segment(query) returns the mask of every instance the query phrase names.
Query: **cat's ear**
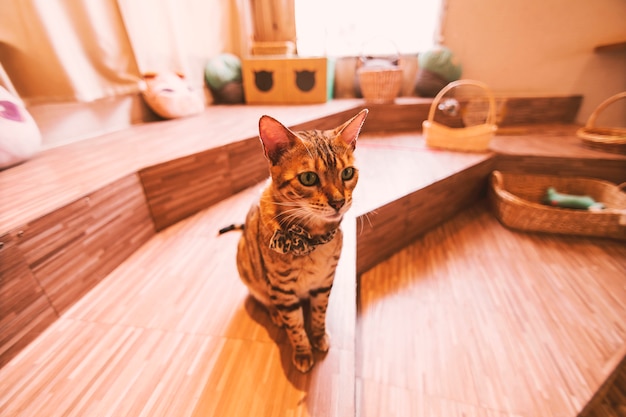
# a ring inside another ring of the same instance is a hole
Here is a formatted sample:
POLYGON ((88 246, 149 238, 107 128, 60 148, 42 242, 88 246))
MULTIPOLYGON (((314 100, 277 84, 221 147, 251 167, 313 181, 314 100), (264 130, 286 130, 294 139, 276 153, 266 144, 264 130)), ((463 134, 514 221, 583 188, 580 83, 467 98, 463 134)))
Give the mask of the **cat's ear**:
POLYGON ((338 133, 338 137, 342 139, 343 141, 354 149, 355 148, 357 139, 366 118, 368 114, 368 109, 364 109, 351 119, 338 128, 337 129, 338 133))
POLYGON ((290 148, 296 137, 294 133, 275 119, 267 115, 260 117, 259 124, 259 133, 266 158, 273 164, 277 163, 280 157, 286 149, 290 148))

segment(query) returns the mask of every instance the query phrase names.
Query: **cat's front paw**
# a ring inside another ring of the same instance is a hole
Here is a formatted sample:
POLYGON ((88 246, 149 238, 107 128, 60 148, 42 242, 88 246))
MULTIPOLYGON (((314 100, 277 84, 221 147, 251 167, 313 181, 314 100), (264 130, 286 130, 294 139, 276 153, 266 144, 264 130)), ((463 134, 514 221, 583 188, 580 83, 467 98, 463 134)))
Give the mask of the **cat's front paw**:
POLYGON ((312 344, 314 348, 321 352, 328 352, 328 351, 330 347, 330 337, 327 332, 320 336, 313 337, 312 344))
POLYGON ((313 356, 312 351, 311 350, 303 352, 294 352, 293 356, 292 361, 294 365, 299 372, 305 373, 311 370, 315 362, 313 356))

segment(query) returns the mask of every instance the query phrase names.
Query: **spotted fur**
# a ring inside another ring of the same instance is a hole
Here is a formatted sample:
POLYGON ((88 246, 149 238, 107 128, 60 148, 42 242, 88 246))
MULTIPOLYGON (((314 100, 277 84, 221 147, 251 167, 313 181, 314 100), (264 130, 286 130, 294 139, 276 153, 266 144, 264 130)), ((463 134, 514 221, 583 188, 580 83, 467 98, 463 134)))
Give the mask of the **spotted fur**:
POLYGON ((258 201, 249 210, 242 236, 238 244, 237 263, 240 276, 254 298, 267 307, 274 323, 285 329, 293 349, 292 362, 300 372, 308 372, 314 364, 312 348, 325 352, 329 350, 330 342, 326 329, 326 311, 342 246, 341 220, 352 203, 352 193, 358 181, 358 171, 354 165, 354 150, 359 133, 368 112, 364 110, 338 128, 324 131, 316 130, 293 132, 271 117, 263 116, 259 122, 259 132, 265 155, 269 162, 270 178, 258 201), (305 330, 304 316, 310 316, 310 334, 305 330), (310 315, 303 311, 303 305, 310 306, 310 315))

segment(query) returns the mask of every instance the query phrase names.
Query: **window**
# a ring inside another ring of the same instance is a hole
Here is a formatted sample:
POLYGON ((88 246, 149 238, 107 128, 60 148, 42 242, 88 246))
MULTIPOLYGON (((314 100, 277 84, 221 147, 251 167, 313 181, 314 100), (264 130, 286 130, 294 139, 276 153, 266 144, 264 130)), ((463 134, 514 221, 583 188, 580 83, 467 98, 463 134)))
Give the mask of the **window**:
POLYGON ((428 49, 437 43, 441 12, 442 0, 323 0, 319 1, 295 0, 297 46, 299 55, 357 56, 363 54, 389 54, 393 53, 412 54, 428 49))

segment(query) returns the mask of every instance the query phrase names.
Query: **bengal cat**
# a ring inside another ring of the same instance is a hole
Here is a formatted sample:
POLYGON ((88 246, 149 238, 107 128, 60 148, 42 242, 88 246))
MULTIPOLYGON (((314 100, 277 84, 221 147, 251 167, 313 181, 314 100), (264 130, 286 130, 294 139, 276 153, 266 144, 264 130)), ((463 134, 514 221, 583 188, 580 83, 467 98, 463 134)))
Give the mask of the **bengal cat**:
POLYGON ((273 118, 265 115, 259 120, 259 132, 265 156, 269 162, 270 178, 262 193, 259 201, 250 208, 238 246, 237 263, 240 276, 254 298, 266 306, 274 323, 285 329, 293 349, 292 362, 299 371, 308 372, 314 364, 313 348, 323 352, 328 352, 330 339, 325 327, 328 302, 342 246, 341 220, 352 203, 352 193, 358 181, 358 171, 354 164, 354 151, 358 135, 369 111, 363 110, 347 122, 333 130, 292 131, 273 118), (308 338, 304 317, 310 317, 308 338), (309 315, 303 311, 303 305, 310 306, 309 315))

